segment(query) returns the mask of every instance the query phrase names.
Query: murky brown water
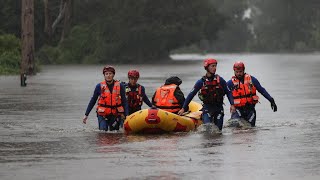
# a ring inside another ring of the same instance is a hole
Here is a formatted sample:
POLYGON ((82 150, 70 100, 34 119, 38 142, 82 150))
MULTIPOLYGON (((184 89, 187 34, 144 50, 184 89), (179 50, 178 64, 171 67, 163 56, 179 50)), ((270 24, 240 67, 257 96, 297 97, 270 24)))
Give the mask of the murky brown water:
MULTIPOLYGON (((247 72, 258 78, 261 83, 275 99, 278 106, 278 112, 273 113, 267 100, 261 98, 261 104, 257 104, 257 127, 254 131, 236 132, 226 127, 220 137, 198 132, 162 135, 150 135, 146 136, 132 135, 127 136, 122 133, 106 133, 98 131, 94 110, 90 115, 88 125, 82 125, 81 120, 96 83, 100 82, 103 78, 101 72, 102 66, 45 66, 37 76, 29 77, 27 87, 21 89, 19 79, 15 76, 4 77, 0 75, 0 180, 25 179, 132 179, 288 179, 319 179, 320 175, 320 95, 319 91, 320 77, 320 55, 267 55, 261 54, 251 55, 241 54, 219 55, 214 56, 219 60, 217 73, 227 80, 232 76, 232 65, 235 60, 245 60, 247 72)), ((145 86, 150 98, 156 87, 160 86, 169 75, 179 75, 183 81, 182 89, 186 96, 194 83, 204 72, 201 61, 169 65, 116 65, 116 78, 126 81, 126 72, 131 68, 139 68, 142 78, 138 81, 145 86)), ((178 59, 203 59, 205 56, 174 56, 178 59)), ((229 106, 226 100, 226 120, 231 116, 228 112, 229 106)))

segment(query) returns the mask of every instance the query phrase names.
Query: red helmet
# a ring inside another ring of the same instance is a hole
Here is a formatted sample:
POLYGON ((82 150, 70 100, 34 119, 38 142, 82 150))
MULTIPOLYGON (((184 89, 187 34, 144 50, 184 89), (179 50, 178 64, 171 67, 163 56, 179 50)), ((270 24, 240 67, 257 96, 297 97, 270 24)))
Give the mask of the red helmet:
POLYGON ((112 66, 105 66, 103 69, 103 74, 105 74, 105 72, 109 71, 113 73, 114 75, 115 73, 115 68, 112 66))
POLYGON ((238 61, 234 63, 233 70, 243 70, 244 71, 245 70, 245 66, 243 62, 239 61, 238 61))
POLYGON ((128 78, 132 77, 133 78, 139 78, 140 74, 139 76, 139 71, 137 70, 129 70, 128 73, 128 78))
POLYGON ((210 58, 206 59, 204 61, 204 68, 207 69, 207 67, 211 64, 217 64, 217 60, 210 58))

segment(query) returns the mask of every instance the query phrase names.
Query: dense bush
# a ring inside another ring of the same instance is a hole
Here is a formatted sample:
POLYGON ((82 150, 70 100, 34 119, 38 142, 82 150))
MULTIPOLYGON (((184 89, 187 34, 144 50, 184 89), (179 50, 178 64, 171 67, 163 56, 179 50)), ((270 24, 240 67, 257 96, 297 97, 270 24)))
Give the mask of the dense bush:
POLYGON ((224 22, 224 17, 219 14, 209 0, 203 0, 191 1, 187 0, 153 1, 137 0, 133 1, 121 0, 99 1, 90 1, 80 0, 74 2, 74 24, 67 36, 64 40, 53 47, 44 46, 37 55, 42 63, 60 64, 66 63, 142 63, 153 62, 160 59, 169 59, 169 55, 171 51, 180 47, 191 45, 204 39, 211 40, 216 38, 217 31, 221 29, 224 22), (89 13, 83 13, 84 10, 89 13))
POLYGON ((19 73, 20 69, 21 54, 20 45, 20 40, 13 35, 9 34, 2 34, 4 35, 0 35, 0 74, 15 74, 19 73))
POLYGON ((37 54, 37 56, 41 61, 41 63, 46 64, 69 64, 88 63, 92 63, 91 61, 95 58, 93 53, 95 48, 94 44, 96 41, 91 39, 89 29, 87 26, 83 25, 84 26, 74 26, 71 31, 69 35, 65 40, 56 47, 46 45, 41 48, 37 54), (85 57, 90 57, 91 54, 92 59, 85 61, 85 57))

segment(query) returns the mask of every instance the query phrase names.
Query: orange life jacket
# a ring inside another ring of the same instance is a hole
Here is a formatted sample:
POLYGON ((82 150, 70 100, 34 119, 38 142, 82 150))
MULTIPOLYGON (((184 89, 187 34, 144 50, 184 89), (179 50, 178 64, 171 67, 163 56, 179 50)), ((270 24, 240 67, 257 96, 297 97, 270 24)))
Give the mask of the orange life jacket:
POLYGON ((143 102, 142 94, 142 90, 140 89, 142 89, 141 85, 137 84, 137 88, 133 89, 129 87, 129 84, 127 84, 126 89, 126 95, 129 107, 132 108, 136 108, 142 106, 143 102))
POLYGON ((247 104, 255 104, 258 102, 259 98, 256 94, 256 87, 253 85, 251 76, 249 74, 245 74, 244 77, 244 83, 241 83, 239 79, 233 75, 232 80, 234 87, 233 91, 232 89, 232 93, 234 100, 234 106, 237 107, 242 107, 246 105, 247 104))
POLYGON ((169 112, 178 112, 181 108, 178 101, 174 95, 174 91, 176 90, 177 86, 178 85, 172 84, 168 85, 164 85, 157 89, 154 98, 155 106, 161 109, 165 110, 169 112))
POLYGON ((209 77, 203 76, 203 85, 198 94, 200 100, 204 102, 202 103, 209 104, 213 104, 217 103, 221 104, 223 103, 223 99, 225 94, 223 89, 220 83, 220 76, 216 74, 212 81, 207 78, 209 77))
POLYGON ((122 105, 121 104, 120 85, 120 82, 118 81, 114 81, 114 85, 112 91, 110 91, 105 81, 104 81, 100 83, 101 89, 101 93, 98 102, 97 111, 98 115, 104 116, 111 115, 118 115, 124 113, 124 109, 122 105))

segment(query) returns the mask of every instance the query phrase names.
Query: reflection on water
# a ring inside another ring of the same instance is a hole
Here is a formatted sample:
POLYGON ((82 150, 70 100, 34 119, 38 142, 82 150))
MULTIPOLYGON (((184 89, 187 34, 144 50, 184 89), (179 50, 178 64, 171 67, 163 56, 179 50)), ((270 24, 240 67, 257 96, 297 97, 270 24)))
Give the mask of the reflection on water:
MULTIPOLYGON (((97 127, 97 121, 93 110, 86 125, 81 124, 81 119, 96 83, 102 81, 101 66, 43 66, 43 71, 36 76, 28 78, 28 86, 21 89, 18 76, 0 76, 0 179, 214 179, 272 179, 320 179, 320 164, 319 153, 320 141, 319 100, 318 85, 320 81, 320 55, 307 55, 230 54, 232 55, 214 54, 219 61, 217 73, 227 80, 232 76, 232 65, 235 60, 243 60, 246 64, 246 69, 250 74, 254 75, 275 99, 279 109, 277 113, 272 112, 269 102, 262 97, 261 104, 257 104, 257 127, 249 130, 240 130, 229 128, 224 128, 221 134, 211 133, 200 130, 196 132, 158 135, 126 135, 122 132, 118 133, 100 132, 97 127)), ((141 77, 138 82, 145 86, 147 95, 151 97, 157 87, 163 84, 165 79, 172 75, 178 75, 183 81, 181 88, 186 96, 195 83, 204 73, 201 61, 182 61, 177 63, 156 66, 152 65, 114 65, 117 69, 116 79, 127 81, 127 71, 132 68, 140 69, 141 77)), ((174 56, 179 59, 203 59, 205 56, 174 56)), ((228 110, 229 106, 226 102, 225 109, 225 122, 230 116, 228 110)), ((194 100, 200 102, 197 96, 194 100)))

